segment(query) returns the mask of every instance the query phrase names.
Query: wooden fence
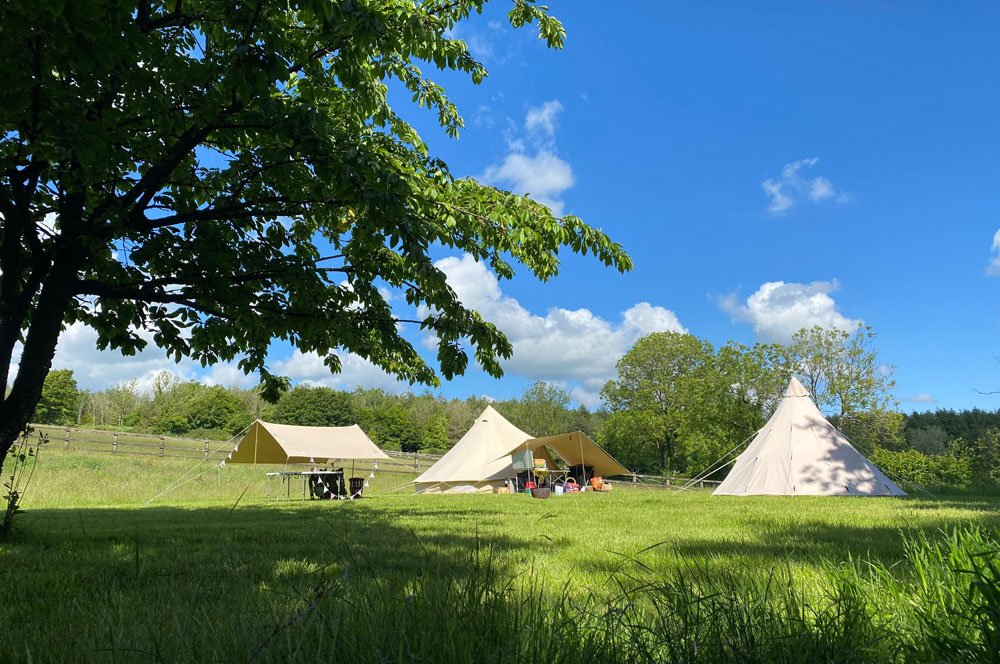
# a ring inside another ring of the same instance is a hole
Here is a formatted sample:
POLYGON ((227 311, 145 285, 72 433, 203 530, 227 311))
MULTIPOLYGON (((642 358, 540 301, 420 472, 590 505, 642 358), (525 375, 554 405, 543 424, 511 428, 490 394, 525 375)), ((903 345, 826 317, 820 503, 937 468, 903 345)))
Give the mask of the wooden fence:
MULTIPOLYGON (((47 449, 52 450, 106 453, 181 459, 203 460, 217 455, 220 460, 233 449, 234 441, 223 441, 187 438, 150 434, 40 425, 32 425, 33 430, 29 437, 29 445, 37 445, 42 435, 48 438, 47 449)), ((380 472, 404 475, 415 475, 425 470, 442 457, 437 455, 389 450, 383 450, 393 460, 380 462, 380 472)), ((649 475, 636 473, 612 478, 618 487, 676 489, 691 482, 690 478, 649 475)), ((701 487, 719 485, 718 481, 698 480, 691 485, 701 487)))

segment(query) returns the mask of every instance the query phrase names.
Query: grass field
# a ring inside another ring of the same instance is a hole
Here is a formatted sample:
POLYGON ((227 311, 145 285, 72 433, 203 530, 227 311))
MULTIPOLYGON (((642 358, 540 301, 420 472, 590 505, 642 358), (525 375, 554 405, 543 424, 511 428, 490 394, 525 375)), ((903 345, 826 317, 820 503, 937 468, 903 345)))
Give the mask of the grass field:
POLYGON ((192 467, 188 461, 45 451, 12 538, 0 545, 0 661, 174 662, 179 661, 435 661, 948 661, 986 658, 989 630, 970 619, 956 625, 941 617, 978 598, 959 568, 1000 559, 988 530, 1000 526, 1000 501, 989 499, 712 498, 706 491, 678 494, 640 488, 541 500, 515 496, 413 496, 404 475, 377 474, 367 498, 352 502, 266 500, 262 468, 232 466, 209 471, 143 508, 143 504, 192 467), (936 611, 935 629, 960 641, 935 647, 921 617, 926 609, 936 611))

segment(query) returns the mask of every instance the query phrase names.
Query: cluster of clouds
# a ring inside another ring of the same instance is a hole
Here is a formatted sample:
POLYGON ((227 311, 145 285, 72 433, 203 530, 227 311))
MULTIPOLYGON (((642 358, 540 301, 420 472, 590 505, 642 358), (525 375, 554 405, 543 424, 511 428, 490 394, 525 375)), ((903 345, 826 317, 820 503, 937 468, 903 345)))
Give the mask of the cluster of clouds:
POLYGON ((550 100, 537 107, 529 108, 522 123, 513 123, 507 132, 507 152, 501 162, 490 166, 482 173, 479 179, 522 195, 530 193, 533 199, 548 206, 556 216, 563 216, 565 208, 563 193, 574 185, 575 179, 571 165, 559 156, 556 149, 555 138, 559 114, 565 109, 559 100, 550 100))
POLYGON ((771 213, 782 215, 804 201, 819 203, 831 200, 837 203, 846 203, 852 199, 848 193, 838 190, 830 180, 822 176, 808 177, 802 173, 807 169, 811 169, 819 160, 814 157, 785 164, 779 177, 764 180, 761 184, 762 188, 771 199, 767 209, 771 213))
POLYGON ((604 383, 615 375, 615 363, 638 338, 650 333, 663 331, 686 332, 675 312, 643 301, 622 312, 618 321, 609 321, 584 308, 570 310, 552 306, 542 315, 530 311, 514 298, 504 294, 495 275, 469 255, 440 259, 435 265, 447 275, 448 282, 464 304, 477 310, 506 334, 514 349, 513 356, 503 363, 505 372, 532 380, 543 380, 568 389, 578 403, 595 407, 600 401, 599 392, 604 383))
POLYGON ((742 303, 735 293, 720 297, 717 301, 720 307, 731 316, 734 321, 752 324, 756 339, 768 343, 789 343, 796 332, 804 327, 818 326, 849 331, 854 330, 861 321, 843 316, 830 293, 837 291, 841 284, 835 279, 830 281, 817 281, 809 283, 787 283, 782 281, 766 282, 742 303))

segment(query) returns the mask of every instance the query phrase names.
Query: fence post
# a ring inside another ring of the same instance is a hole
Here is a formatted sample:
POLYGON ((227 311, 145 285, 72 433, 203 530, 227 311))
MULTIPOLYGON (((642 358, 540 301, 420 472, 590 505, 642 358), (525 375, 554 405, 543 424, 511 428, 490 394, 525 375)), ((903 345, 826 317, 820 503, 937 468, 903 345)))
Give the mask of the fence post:
POLYGON ((206 440, 204 446, 205 459, 209 458, 209 442, 210 441, 206 440))
POLYGON ((161 435, 160 437, 159 456, 163 457, 164 456, 165 444, 165 436, 161 435))
POLYGON ((113 436, 112 453, 116 453, 117 451, 118 444, 119 432, 116 431, 113 436))
POLYGON ((417 452, 414 452, 414 473, 418 473, 418 459, 417 452))
POLYGON ((632 476, 632 481, 633 485, 636 485, 637 483, 637 477, 635 473, 633 473, 632 476))
POLYGON ((69 450, 71 429, 67 426, 64 442, 64 450, 69 450))

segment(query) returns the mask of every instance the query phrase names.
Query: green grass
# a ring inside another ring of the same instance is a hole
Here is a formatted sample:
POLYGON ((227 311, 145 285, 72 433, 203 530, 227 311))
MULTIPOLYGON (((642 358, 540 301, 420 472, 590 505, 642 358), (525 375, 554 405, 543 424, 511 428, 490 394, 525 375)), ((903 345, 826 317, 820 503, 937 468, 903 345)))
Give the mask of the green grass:
POLYGON ((678 494, 642 489, 534 500, 526 496, 413 496, 410 490, 388 491, 412 477, 378 472, 366 499, 352 502, 265 499, 264 469, 232 465, 208 472, 143 508, 143 504, 194 465, 188 461, 45 451, 12 536, 0 549, 0 661, 248 661, 256 651, 255 661, 752 661, 931 661, 945 650, 920 650, 920 607, 934 604, 916 580, 937 574, 960 598, 969 585, 951 556, 933 562, 932 547, 949 545, 943 533, 957 526, 1000 527, 1000 501, 992 499, 713 498, 705 491, 678 494), (711 638, 723 628, 734 636, 724 643, 711 638), (924 560, 931 572, 921 574, 917 560, 924 560), (914 541, 930 548, 916 555, 914 541))

